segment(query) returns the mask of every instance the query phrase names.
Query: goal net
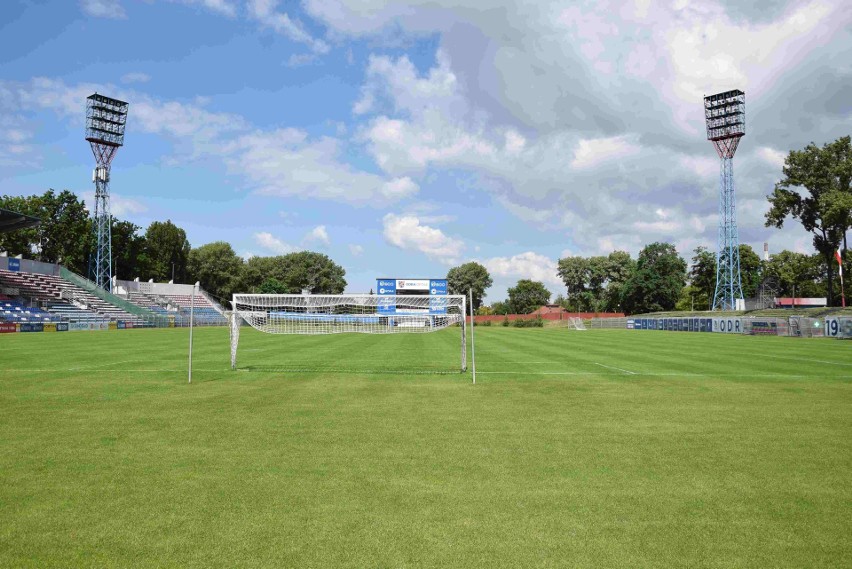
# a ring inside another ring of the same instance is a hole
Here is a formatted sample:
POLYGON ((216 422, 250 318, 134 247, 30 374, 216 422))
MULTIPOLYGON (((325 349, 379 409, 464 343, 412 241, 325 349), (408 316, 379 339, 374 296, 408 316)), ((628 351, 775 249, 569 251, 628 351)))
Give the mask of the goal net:
POLYGON ((258 331, 269 334, 314 335, 355 333, 366 334, 411 334, 435 332, 458 325, 460 329, 461 370, 466 371, 466 298, 462 295, 433 296, 423 295, 369 295, 363 294, 331 295, 234 294, 232 303, 233 310, 230 323, 231 367, 236 370, 237 353, 241 326, 245 323, 258 331))

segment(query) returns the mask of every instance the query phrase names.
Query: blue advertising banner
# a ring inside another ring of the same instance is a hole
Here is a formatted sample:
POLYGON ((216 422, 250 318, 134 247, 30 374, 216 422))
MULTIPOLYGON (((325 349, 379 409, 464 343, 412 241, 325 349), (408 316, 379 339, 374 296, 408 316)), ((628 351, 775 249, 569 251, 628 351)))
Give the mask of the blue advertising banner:
POLYGON ((392 279, 378 279, 377 282, 377 289, 376 293, 381 296, 386 295, 396 295, 396 280, 392 279))
POLYGON ((18 272, 20 271, 20 259, 14 258, 9 258, 8 261, 8 269, 9 271, 18 272))
MULTIPOLYGON (((396 279, 377 279, 376 293, 380 296, 391 296, 396 295, 396 279)), ((380 299, 377 309, 378 312, 384 314, 394 314, 396 311, 396 306, 393 300, 389 298, 385 300, 380 299)))
POLYGON ((430 280, 429 295, 437 298, 430 299, 430 311, 434 314, 446 314, 447 302, 445 298, 439 298, 447 295, 447 279, 440 279, 436 280, 430 280))
POLYGON ((57 332, 61 332, 68 331, 69 329, 69 325, 66 321, 66 323, 57 323, 56 326, 56 330, 57 332))
POLYGON ((20 332, 43 332, 43 323, 25 323, 20 323, 20 332))
POLYGON ((430 295, 435 296, 447 296, 447 279, 438 279, 436 280, 430 280, 430 295))

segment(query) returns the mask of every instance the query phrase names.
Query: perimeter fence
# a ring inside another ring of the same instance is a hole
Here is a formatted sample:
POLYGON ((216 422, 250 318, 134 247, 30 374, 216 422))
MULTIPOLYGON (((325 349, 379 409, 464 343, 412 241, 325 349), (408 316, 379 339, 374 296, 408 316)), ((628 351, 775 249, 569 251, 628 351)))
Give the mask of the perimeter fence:
POLYGON ((663 331, 785 336, 808 338, 821 337, 844 338, 852 339, 852 317, 837 317, 815 318, 800 316, 789 317, 705 317, 609 318, 605 319, 591 318, 590 329, 601 329, 659 330, 663 331))

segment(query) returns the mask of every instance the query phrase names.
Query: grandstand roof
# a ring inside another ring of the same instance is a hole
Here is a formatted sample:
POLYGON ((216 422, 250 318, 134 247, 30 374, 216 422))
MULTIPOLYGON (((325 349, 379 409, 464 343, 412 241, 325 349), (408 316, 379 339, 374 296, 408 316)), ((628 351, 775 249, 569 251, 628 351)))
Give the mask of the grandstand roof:
POLYGON ((40 219, 35 217, 0 208, 0 233, 8 232, 33 227, 41 223, 40 219))

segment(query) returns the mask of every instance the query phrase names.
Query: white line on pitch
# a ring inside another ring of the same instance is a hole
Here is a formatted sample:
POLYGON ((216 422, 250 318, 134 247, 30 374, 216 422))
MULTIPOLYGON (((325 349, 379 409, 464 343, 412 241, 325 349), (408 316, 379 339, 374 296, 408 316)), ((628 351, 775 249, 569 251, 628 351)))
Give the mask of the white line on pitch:
MULTIPOLYGON (((824 364, 844 366, 852 366, 852 363, 836 362, 827 361, 821 360, 808 359, 796 358, 786 358, 789 359, 795 359, 799 361, 803 361, 820 363, 824 364)), ((772 357, 777 357, 776 355, 772 357)))
MULTIPOLYGON (((124 364, 134 362, 139 360, 124 360, 126 361, 114 362, 110 362, 96 365, 92 366, 88 366, 73 368, 69 368, 69 371, 88 371, 98 369, 107 366, 124 364)), ((121 371, 120 369, 115 371, 121 371)))
POLYGON ((592 362, 596 365, 606 368, 623 372, 623 373, 631 375, 636 375, 636 373, 628 370, 612 366, 609 366, 595 362, 592 362))

